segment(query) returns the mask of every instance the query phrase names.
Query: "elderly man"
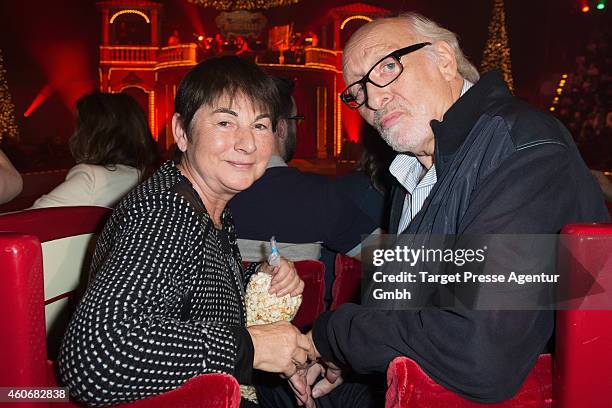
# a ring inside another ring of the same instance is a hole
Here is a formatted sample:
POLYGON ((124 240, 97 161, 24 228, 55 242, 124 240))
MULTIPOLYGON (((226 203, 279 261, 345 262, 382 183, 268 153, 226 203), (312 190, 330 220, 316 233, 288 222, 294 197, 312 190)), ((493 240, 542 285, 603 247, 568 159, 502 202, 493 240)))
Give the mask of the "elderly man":
MULTIPOLYGON (((378 129, 381 136, 399 153, 389 169, 399 183, 395 191, 391 216, 391 232, 402 234, 539 234, 556 233, 567 223, 607 221, 608 217, 595 181, 582 161, 569 133, 558 121, 513 97, 497 72, 481 77, 460 50, 456 35, 419 15, 410 13, 369 23, 355 32, 344 50, 344 78, 348 86, 341 96, 344 103, 359 111, 363 118, 378 129)), ((312 398, 328 392, 342 381, 329 382, 339 375, 335 365, 349 367, 358 374, 384 373, 392 358, 406 356, 416 361, 434 380, 468 399, 481 402, 496 402, 510 398, 515 394, 553 333, 553 311, 501 311, 453 310, 430 307, 417 310, 376 310, 349 304, 320 316, 310 334, 318 354, 329 363, 326 377, 311 388, 315 375, 294 376, 292 382, 298 396, 309 406, 315 405, 312 398)), ((322 370, 318 365, 310 369, 322 370)))

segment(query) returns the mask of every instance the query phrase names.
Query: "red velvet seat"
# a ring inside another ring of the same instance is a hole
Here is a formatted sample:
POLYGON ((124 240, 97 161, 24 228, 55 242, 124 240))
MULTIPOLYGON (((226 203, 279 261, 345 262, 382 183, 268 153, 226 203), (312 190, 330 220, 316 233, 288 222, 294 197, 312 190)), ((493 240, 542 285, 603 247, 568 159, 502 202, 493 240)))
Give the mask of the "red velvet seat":
POLYGON ((304 282, 303 300, 297 313, 292 322, 297 327, 303 330, 307 329, 312 325, 314 321, 325 309, 324 299, 325 283, 324 279, 325 269, 325 265, 321 262, 317 260, 296 261, 294 264, 300 277, 304 282))
MULTIPOLYGON (((177 389, 155 396, 142 400, 124 404, 116 405, 116 407, 135 408, 165 408, 170 407, 193 408, 235 408, 239 407, 240 401, 240 390, 236 380, 225 373, 201 375, 190 379, 177 389)), ((47 365, 49 382, 47 386, 57 386, 55 367, 50 360, 47 365)), ((53 407, 73 407, 81 407, 81 405, 71 402, 66 403, 54 403, 50 405, 53 407)), ((32 408, 40 407, 39 404, 32 408)))
POLYGON ((555 408, 585 407, 602 408, 612 407, 612 224, 584 224, 566 226, 562 232, 567 235, 566 245, 568 250, 565 257, 562 250, 560 255, 572 271, 584 271, 597 276, 597 287, 593 287, 586 297, 575 300, 581 304, 572 304, 570 309, 558 311, 556 315, 556 344, 554 358, 553 387, 555 408))
POLYGON ((331 310, 336 310, 339 305, 346 303, 360 303, 361 266, 361 262, 355 259, 342 254, 337 254, 335 260, 335 275, 332 287, 332 299, 331 310))
MULTIPOLYGON (((80 281, 73 275, 80 273, 88 241, 99 231, 111 211, 98 207, 64 207, 33 210, 0 216, 0 309, 0 327, 4 328, 0 339, 0 386, 40 387, 57 385, 52 361, 47 361, 47 333, 54 333, 64 323, 61 318, 71 310, 67 300, 76 295, 75 286, 80 281), (63 272, 70 276, 64 280, 63 272)), ((142 408, 173 407, 234 408, 239 406, 240 398, 239 385, 233 377, 223 374, 208 374, 193 378, 175 390, 134 403, 121 405, 142 408)), ((20 407, 45 407, 45 402, 32 404, 22 403, 20 407)), ((74 403, 47 404, 47 406, 79 406, 74 403)))
POLYGON ((47 358, 46 353, 45 324, 43 288, 42 252, 39 240, 33 236, 18 234, 0 233, 0 311, 0 326, 2 330, 0 337, 0 360, 2 364, 0 371, 0 387, 13 386, 44 386, 47 382, 45 367, 47 358))
POLYGON ((551 408, 551 396, 552 392, 551 377, 551 357, 549 353, 540 356, 536 364, 515 397, 505 402, 494 404, 483 404, 470 401, 449 390, 437 383, 426 374, 417 363, 406 357, 399 357, 393 360, 387 371, 387 382, 388 386, 385 407, 390 408, 463 408, 489 407, 500 408, 551 408))

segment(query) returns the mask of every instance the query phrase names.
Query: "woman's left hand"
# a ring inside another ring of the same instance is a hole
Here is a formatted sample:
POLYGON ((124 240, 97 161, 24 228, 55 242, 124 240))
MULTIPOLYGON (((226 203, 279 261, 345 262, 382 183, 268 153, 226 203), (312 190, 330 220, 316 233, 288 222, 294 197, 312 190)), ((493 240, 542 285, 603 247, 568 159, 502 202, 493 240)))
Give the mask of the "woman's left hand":
POLYGON ((274 267, 270 266, 266 261, 261 264, 260 271, 272 275, 272 280, 268 293, 281 297, 287 294, 294 296, 301 294, 304 288, 304 283, 299 276, 293 262, 289 261, 284 258, 281 258, 280 266, 274 267))

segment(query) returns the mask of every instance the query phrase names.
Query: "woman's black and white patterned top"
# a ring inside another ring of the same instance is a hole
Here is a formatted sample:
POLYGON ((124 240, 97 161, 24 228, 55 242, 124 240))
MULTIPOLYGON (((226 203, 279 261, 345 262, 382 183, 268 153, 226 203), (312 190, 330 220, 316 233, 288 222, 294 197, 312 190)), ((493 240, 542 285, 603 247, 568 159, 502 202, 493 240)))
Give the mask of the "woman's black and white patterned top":
POLYGON ((245 331, 244 286, 249 273, 243 271, 235 237, 234 227, 228 208, 222 214, 222 230, 215 229, 199 198, 188 181, 171 162, 166 162, 153 176, 130 193, 117 207, 98 240, 91 270, 95 276, 71 321, 63 340, 58 361, 61 381, 69 387, 71 397, 93 406, 104 406, 140 399, 176 388, 190 378, 202 373, 221 372, 235 375, 240 330, 245 331))

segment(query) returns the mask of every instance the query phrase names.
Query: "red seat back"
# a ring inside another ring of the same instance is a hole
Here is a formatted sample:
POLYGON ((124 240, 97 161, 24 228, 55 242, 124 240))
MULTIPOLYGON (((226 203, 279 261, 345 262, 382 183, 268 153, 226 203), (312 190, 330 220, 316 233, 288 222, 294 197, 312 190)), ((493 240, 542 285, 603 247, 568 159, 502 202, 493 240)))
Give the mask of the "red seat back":
POLYGON ((112 212, 110 208, 90 206, 80 206, 76 207, 58 207, 35 209, 0 215, 0 231, 5 232, 18 232, 37 236, 41 242, 49 241, 83 234, 100 232, 106 221, 112 212))
POLYGON ((399 357, 393 360, 387 369, 387 381, 388 387, 386 397, 386 408, 475 408, 479 407, 502 408, 551 408, 551 357, 548 353, 540 356, 536 364, 515 396, 511 399, 501 403, 489 404, 482 404, 468 400, 449 390, 437 383, 426 374, 416 362, 406 357, 399 357))
POLYGON ((331 309, 334 310, 343 303, 360 303, 360 289, 362 269, 360 261, 342 254, 337 254, 335 260, 335 275, 332 287, 332 300, 331 309))
POLYGON ((567 225, 561 233, 570 235, 566 241, 569 254, 563 258, 568 264, 570 272, 587 272, 596 277, 597 287, 580 303, 580 309, 558 311, 556 315, 556 342, 554 358, 554 404, 555 408, 583 407, 612 407, 612 310, 610 306, 612 302, 612 224, 567 225), (607 310, 591 310, 600 308, 607 310))
POLYGON ((45 386, 47 381, 44 368, 46 359, 45 322, 44 309, 42 255, 40 243, 37 238, 29 235, 6 233, 0 233, 0 311, 0 326, 2 330, 0 337, 0 359, 2 367, 0 371, 0 387, 15 386, 45 386))
POLYGON ((8 214, 0 215, 0 231, 7 231, 36 236, 40 240, 43 256, 44 291, 47 349, 49 357, 53 359, 56 357, 62 337, 70 317, 76 306, 79 291, 83 290, 87 282, 90 256, 93 252, 95 237, 101 230, 112 210, 101 207, 58 207, 37 209, 8 214))
MULTIPOLYGON (((165 408, 169 407, 192 408, 238 408, 240 404, 240 388, 234 377, 220 373, 206 374, 193 377, 178 388, 159 395, 130 403, 116 405, 117 408, 165 408)), ((52 387, 58 385, 55 378, 56 374, 55 368, 52 362, 48 362, 48 370, 50 380, 48 386, 52 387)), ((52 408, 71 407, 82 407, 82 405, 72 402, 57 404, 52 404, 52 408)), ((37 404, 31 408, 41 408, 37 404)))
POLYGON ((304 287, 302 304, 292 322, 297 327, 301 329, 306 329, 313 325, 314 320, 325 310, 324 298, 325 284, 324 278, 325 268, 323 263, 317 260, 296 261, 294 264, 300 277, 304 282, 304 287))

